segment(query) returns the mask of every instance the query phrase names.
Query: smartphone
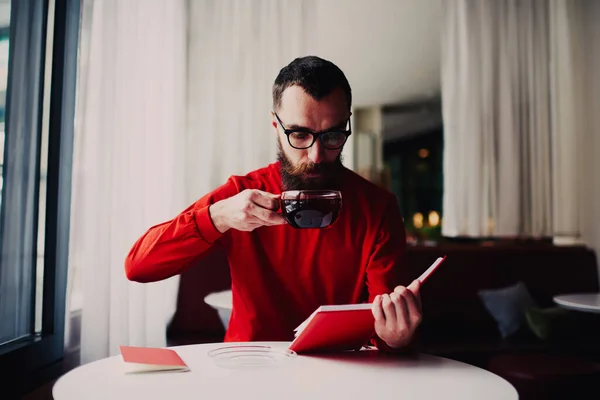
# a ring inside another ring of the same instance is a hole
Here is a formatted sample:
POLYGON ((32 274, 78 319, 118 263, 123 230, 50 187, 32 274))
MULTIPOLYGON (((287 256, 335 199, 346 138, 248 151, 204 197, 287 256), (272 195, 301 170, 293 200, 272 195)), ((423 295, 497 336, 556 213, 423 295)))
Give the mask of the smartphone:
POLYGON ((446 258, 445 254, 443 257, 441 257, 437 258, 435 262, 418 278, 418 279, 422 285, 428 277, 441 265, 446 258))

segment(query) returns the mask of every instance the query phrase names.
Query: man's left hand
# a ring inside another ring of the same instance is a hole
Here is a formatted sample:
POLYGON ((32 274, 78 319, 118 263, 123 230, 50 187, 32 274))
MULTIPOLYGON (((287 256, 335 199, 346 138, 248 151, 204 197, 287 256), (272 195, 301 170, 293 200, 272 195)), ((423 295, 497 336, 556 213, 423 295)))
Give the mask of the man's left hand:
POLYGON ((420 282, 415 280, 407 287, 401 286, 397 286, 393 293, 389 294, 378 295, 374 300, 372 310, 375 321, 375 331, 379 338, 386 342, 389 347, 396 349, 404 347, 410 343, 417 328, 420 324, 422 319, 420 295, 420 282))

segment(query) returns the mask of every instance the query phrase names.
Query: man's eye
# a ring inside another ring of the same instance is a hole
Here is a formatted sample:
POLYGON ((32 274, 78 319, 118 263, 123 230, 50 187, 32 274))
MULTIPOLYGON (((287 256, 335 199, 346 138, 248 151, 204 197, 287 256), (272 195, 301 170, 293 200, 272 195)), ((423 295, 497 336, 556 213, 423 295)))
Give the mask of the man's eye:
POLYGON ((308 138, 311 135, 307 133, 298 132, 296 132, 292 134, 295 139, 299 139, 300 140, 308 138))

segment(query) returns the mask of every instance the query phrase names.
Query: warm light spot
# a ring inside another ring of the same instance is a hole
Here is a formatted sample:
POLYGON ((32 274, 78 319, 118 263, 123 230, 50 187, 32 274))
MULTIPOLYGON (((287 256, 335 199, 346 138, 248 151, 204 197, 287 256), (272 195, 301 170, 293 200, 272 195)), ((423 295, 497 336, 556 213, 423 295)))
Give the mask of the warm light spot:
POLYGON ((421 158, 427 158, 429 155, 429 151, 430 150, 423 148, 419 150, 419 153, 418 153, 421 158))
POLYGON ((440 223, 440 217, 439 213, 435 211, 431 211, 428 216, 428 221, 430 226, 433 227, 437 227, 440 223))
POLYGON ((415 227, 415 228, 419 229, 423 227, 423 214, 422 214, 418 212, 413 215, 413 224, 415 227))

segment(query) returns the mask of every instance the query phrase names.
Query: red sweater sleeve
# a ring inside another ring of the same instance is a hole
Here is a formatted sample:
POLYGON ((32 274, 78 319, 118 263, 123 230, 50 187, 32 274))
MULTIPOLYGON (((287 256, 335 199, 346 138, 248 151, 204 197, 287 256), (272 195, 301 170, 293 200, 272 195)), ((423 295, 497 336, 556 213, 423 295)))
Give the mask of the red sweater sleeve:
POLYGON ((151 227, 136 241, 127 256, 125 262, 125 270, 127 278, 132 281, 143 282, 152 282, 162 280, 181 273, 188 268, 204 254, 217 244, 222 235, 215 227, 209 215, 209 205, 237 194, 239 190, 230 178, 227 183, 206 195, 171 220, 151 227))

